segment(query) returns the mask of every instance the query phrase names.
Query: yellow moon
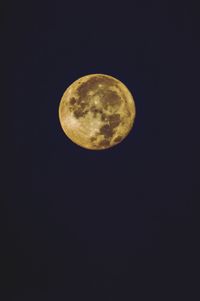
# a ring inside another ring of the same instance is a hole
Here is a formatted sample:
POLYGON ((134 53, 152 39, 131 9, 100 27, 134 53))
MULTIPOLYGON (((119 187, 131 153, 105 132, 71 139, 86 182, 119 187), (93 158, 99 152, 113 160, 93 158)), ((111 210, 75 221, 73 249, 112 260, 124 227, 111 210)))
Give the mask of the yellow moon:
POLYGON ((76 144, 84 148, 92 150, 101 150, 109 148, 121 142, 129 133, 133 125, 136 113, 135 105, 133 97, 127 87, 120 81, 112 76, 101 74, 91 74, 80 78, 74 82, 67 88, 62 97, 59 106, 59 119, 63 130, 67 137, 76 144))

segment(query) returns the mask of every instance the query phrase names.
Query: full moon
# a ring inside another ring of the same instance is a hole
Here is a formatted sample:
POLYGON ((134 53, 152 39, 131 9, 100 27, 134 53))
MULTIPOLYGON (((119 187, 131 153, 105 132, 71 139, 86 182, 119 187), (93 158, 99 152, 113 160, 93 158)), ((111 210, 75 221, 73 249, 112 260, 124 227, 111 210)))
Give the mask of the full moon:
POLYGON ((121 142, 129 133, 132 128, 135 119, 136 111, 133 97, 127 87, 119 80, 109 75, 99 74, 90 74, 78 79, 67 88, 62 97, 59 106, 59 119, 63 130, 67 137, 76 144, 84 148, 92 150, 101 150, 109 148, 121 142))

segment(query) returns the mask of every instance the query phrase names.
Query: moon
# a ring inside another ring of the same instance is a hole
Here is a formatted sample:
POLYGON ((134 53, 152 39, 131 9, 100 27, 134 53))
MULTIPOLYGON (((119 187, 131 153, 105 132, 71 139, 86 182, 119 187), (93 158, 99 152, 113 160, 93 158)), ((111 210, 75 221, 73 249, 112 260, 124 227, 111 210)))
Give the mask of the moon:
POLYGON ((120 143, 129 133, 133 126, 136 114, 135 103, 132 95, 126 86, 119 80, 109 75, 101 74, 91 74, 82 77, 73 82, 65 91, 61 99, 59 106, 59 119, 63 130, 67 137, 76 144, 84 148, 92 150, 103 150, 114 146, 120 143))

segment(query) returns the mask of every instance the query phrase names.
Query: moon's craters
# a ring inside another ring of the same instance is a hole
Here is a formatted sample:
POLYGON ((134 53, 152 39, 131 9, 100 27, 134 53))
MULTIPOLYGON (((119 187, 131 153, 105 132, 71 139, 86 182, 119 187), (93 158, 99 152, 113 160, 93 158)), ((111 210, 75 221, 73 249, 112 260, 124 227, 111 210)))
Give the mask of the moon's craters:
POLYGON ((68 116, 77 120, 76 124, 80 124, 76 130, 67 126, 67 121, 63 128, 67 135, 75 142, 86 148, 97 149, 102 149, 110 147, 115 144, 119 143, 129 132, 134 120, 135 113, 133 100, 130 93, 124 85, 116 79, 109 76, 96 74, 96 75, 87 76, 73 83, 66 91, 61 102, 65 103, 66 107, 64 111, 60 107, 60 113, 61 125, 62 123, 62 119, 68 116), (78 133, 78 128, 81 131, 78 133), (70 93, 68 93, 70 87, 70 93))

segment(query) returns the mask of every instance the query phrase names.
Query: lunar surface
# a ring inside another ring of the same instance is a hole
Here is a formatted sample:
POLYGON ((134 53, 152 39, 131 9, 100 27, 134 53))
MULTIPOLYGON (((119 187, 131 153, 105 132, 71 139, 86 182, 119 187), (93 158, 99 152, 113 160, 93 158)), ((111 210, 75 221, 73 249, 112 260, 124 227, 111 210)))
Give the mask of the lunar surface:
POLYGON ((129 133, 133 125, 136 113, 134 100, 128 88, 121 82, 112 76, 101 74, 90 74, 92 75, 87 75, 77 80, 70 85, 62 96, 59 107, 59 117, 62 128, 67 137, 80 146, 92 150, 100 150, 109 148, 121 142, 129 133))

